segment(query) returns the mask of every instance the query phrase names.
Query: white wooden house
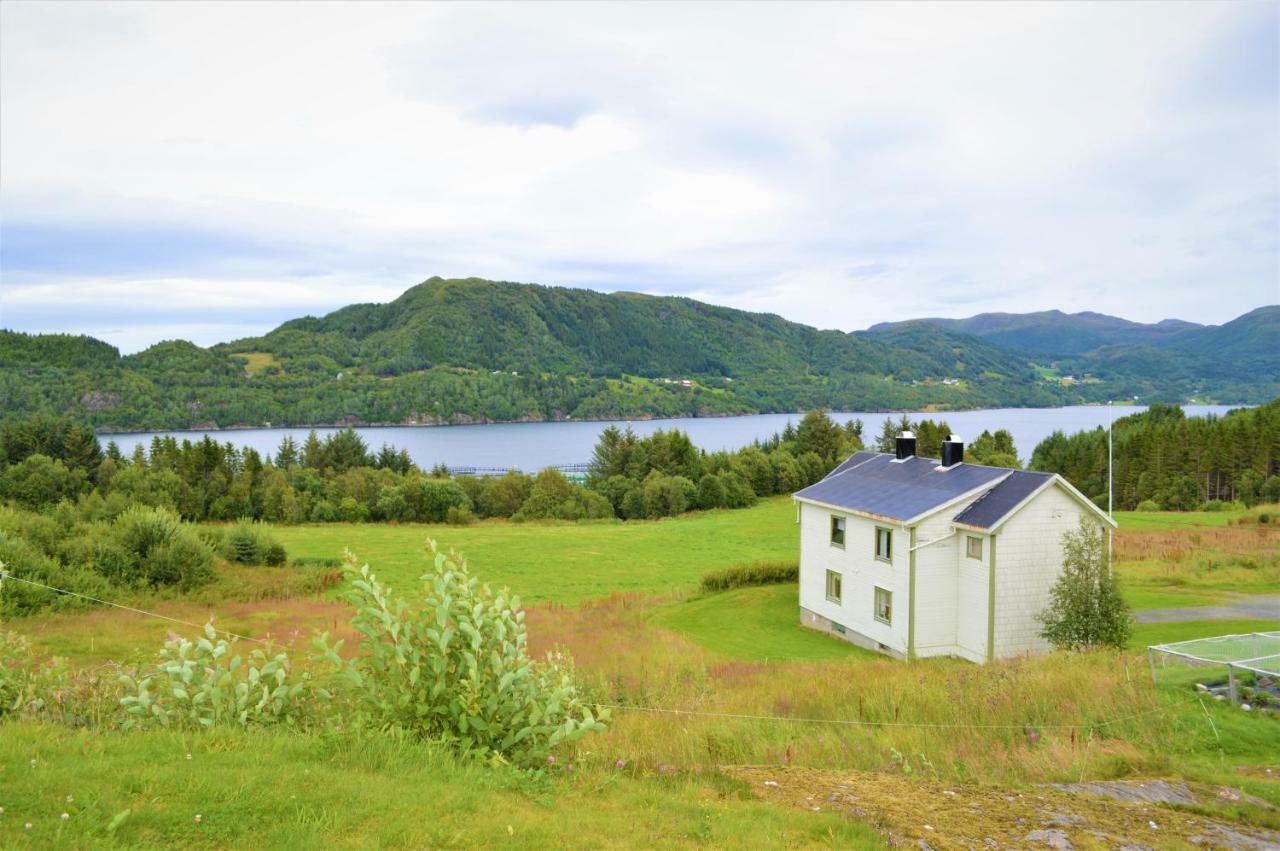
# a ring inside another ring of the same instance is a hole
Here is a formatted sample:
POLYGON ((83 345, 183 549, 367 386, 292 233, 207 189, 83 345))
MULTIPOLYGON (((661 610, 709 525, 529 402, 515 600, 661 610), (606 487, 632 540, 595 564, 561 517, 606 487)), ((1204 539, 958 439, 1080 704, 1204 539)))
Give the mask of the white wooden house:
POLYGON ((1035 617, 1049 603, 1049 591, 1062 570, 1061 534, 1077 528, 1082 516, 1092 517, 1104 529, 1115 522, 1059 475, 975 465, 963 461, 963 444, 953 436, 943 444, 942 462, 915 456, 915 437, 908 431, 898 438, 896 454, 858 451, 820 481, 794 494, 800 527, 799 594, 801 624, 901 658, 952 655, 978 662, 1049 649, 1035 617))

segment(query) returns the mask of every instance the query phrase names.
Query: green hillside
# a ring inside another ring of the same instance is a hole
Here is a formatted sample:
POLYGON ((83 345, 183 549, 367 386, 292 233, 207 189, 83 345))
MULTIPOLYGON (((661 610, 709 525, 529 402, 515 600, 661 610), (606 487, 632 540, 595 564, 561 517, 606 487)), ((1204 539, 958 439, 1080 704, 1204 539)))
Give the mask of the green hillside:
MULTIPOLYGON (((46 411, 82 416, 100 429, 151 429, 254 425, 470 422, 496 420, 692 416, 829 408, 863 410, 1061 405, 1140 395, 1147 399, 1256 402, 1277 396, 1275 313, 1263 309, 1217 329, 1180 324, 1161 333, 1182 341, 1176 351, 1139 344, 1106 347, 1054 363, 1028 346, 975 326, 970 333, 936 326, 929 320, 858 334, 816 329, 769 314, 751 313, 686 299, 468 279, 431 278, 389 303, 352 305, 324 316, 293 319, 264 336, 203 348, 184 341, 167 341, 123 358, 113 347, 92 338, 0 332, 0 405, 10 414, 46 411), (1095 374, 1088 382, 1063 382, 1055 376, 1071 371, 1095 374)), ((1071 338, 1080 315, 1034 314, 1023 318, 1049 339, 1071 338)))

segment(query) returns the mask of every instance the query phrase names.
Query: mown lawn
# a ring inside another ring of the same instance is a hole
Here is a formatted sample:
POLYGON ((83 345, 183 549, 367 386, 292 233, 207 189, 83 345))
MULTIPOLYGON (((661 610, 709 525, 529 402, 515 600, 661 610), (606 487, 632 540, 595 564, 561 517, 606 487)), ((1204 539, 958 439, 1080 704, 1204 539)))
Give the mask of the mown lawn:
POLYGON ((428 743, 388 734, 359 736, 214 729, 203 733, 98 733, 42 724, 6 724, 0 737, 0 847, 37 849, 102 847, 292 849, 343 848, 566 848, 806 847, 883 848, 885 843, 868 827, 833 814, 794 811, 758 802, 745 786, 715 773, 644 776, 616 768, 610 755, 541 780, 457 758, 428 743))
POLYGON ((733 658, 762 661, 824 660, 879 657, 872 653, 835 638, 802 627, 799 622, 797 589, 794 584, 744 588, 695 597, 669 604, 657 610, 650 618, 655 624, 684 634, 707 649, 733 658))
POLYGON ((702 512, 661 521, 546 524, 517 524, 504 521, 488 521, 464 527, 442 525, 332 524, 272 528, 292 558, 336 557, 348 547, 382 579, 403 590, 422 572, 424 542, 430 538, 464 553, 473 572, 492 585, 508 585, 527 602, 573 603, 618 592, 661 593, 692 590, 706 572, 748 561, 794 559, 798 547, 794 505, 785 497, 766 500, 749 509, 702 512))
POLYGON ((1154 644, 1169 643, 1216 636, 1280 630, 1280 621, 1270 620, 1233 619, 1225 620, 1186 621, 1150 624, 1135 624, 1129 643, 1130 648, 1136 651, 1141 651, 1154 644))

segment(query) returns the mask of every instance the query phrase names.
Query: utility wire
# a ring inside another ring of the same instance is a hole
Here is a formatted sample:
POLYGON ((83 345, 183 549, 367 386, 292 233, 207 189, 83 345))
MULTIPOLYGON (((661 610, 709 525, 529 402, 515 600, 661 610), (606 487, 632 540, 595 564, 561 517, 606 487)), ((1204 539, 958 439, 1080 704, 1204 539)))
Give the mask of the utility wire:
POLYGON ((874 721, 847 719, 832 719, 708 712, 627 705, 597 704, 610 710, 632 711, 689 716, 750 720, 876 727, 924 728, 947 729, 1004 729, 1023 730, 1027 727, 1045 729, 1067 729, 1082 730, 1111 725, 1164 711, 1158 707, 1118 718, 1086 724, 1044 724, 1002 725, 874 721))
MULTIPOLYGON (((205 625, 195 623, 101 599, 96 598, 75 592, 51 586, 31 580, 15 576, 11 572, 0 571, 0 586, 6 581, 16 581, 62 594, 82 599, 104 605, 194 628, 198 630, 203 630, 205 625)), ((266 645, 271 643, 262 639, 243 635, 215 627, 215 631, 234 638, 266 645)))
MULTIPOLYGON (((595 704, 611 710, 642 712, 682 716, 723 718, 727 719, 874 727, 953 729, 997 729, 1022 730, 1028 727, 1046 729, 1081 730, 1107 726, 1140 717, 1163 712, 1159 707, 1117 718, 1086 724, 1034 724, 1014 725, 965 724, 814 718, 712 712, 629 705, 595 704)), ((8 572, 0 571, 0 588, 5 580, 16 581, 55 592, 197 629, 203 629, 204 625, 58 588, 16 576, 8 572)), ((270 642, 215 627, 217 632, 242 640, 263 644, 270 642)))

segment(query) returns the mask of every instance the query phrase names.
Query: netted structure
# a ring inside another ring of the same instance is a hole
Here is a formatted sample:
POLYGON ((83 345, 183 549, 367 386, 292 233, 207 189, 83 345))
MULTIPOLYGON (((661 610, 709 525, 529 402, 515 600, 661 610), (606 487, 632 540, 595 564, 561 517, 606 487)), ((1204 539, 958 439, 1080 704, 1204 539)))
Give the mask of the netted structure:
POLYGON ((1221 636, 1150 646, 1148 652, 1153 680, 1193 686, 1202 692, 1251 708, 1280 710, 1280 630, 1221 636))

